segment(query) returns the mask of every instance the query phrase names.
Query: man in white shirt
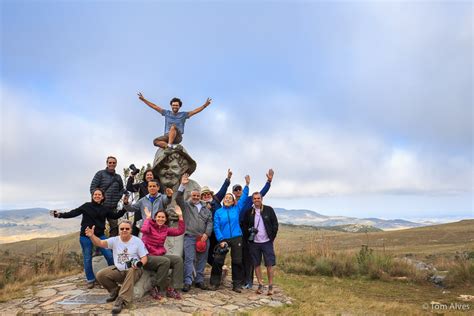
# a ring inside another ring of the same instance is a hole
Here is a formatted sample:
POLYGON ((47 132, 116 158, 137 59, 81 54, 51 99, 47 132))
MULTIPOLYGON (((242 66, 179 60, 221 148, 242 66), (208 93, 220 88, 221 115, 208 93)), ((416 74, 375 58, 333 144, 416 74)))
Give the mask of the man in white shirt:
POLYGON ((113 250, 114 265, 105 268, 99 271, 96 277, 97 281, 109 291, 110 297, 105 300, 108 302, 115 301, 112 313, 116 314, 120 313, 123 307, 131 302, 133 297, 133 287, 136 281, 138 281, 143 272, 141 267, 147 263, 147 256, 148 252, 143 243, 139 238, 131 234, 132 226, 132 222, 128 220, 122 220, 119 224, 119 236, 113 237, 103 240, 94 235, 94 226, 86 228, 85 233, 96 246, 113 250), (122 283, 121 289, 117 284, 122 283))

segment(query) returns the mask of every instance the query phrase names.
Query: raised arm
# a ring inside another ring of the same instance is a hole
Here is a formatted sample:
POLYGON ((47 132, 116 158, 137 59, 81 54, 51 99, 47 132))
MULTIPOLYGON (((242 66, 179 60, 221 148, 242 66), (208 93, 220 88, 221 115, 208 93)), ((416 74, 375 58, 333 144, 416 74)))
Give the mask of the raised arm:
POLYGON ((164 110, 159 106, 145 99, 141 92, 138 92, 137 94, 140 100, 150 107, 151 108, 155 110, 161 114, 163 114, 163 112, 164 110))
POLYGON ((273 169, 269 169, 268 173, 266 174, 267 178, 267 181, 264 186, 260 192, 260 194, 263 196, 261 197, 265 196, 268 191, 269 191, 273 177, 274 173, 273 169))
POLYGON ((219 191, 214 195, 218 202, 221 202, 225 195, 230 184, 230 180, 232 175, 232 172, 229 168, 228 171, 227 177, 221 187, 219 191))
POLYGON ((184 198, 185 185, 190 182, 188 177, 189 177, 187 173, 184 173, 181 179, 181 183, 178 189, 178 191, 176 197, 176 202, 183 212, 187 211, 186 210, 184 198))
MULTIPOLYGON (((241 212, 245 210, 244 209, 246 202, 249 197, 249 192, 250 176, 248 175, 245 176, 246 185, 243 190, 242 194, 238 202, 237 203, 238 210, 240 215, 243 213, 241 212)), ((240 216, 239 217, 240 219, 240 216)))
POLYGON ((175 207, 175 212, 178 216, 178 227, 169 227, 167 230, 167 235, 170 236, 177 236, 181 235, 185 233, 185 224, 183 218, 183 214, 181 209, 178 205, 176 206, 175 207))
POLYGON ((127 180, 126 187, 127 191, 132 192, 138 192, 139 190, 139 183, 134 184, 135 177, 132 175, 131 174, 127 180))
POLYGON ((189 112, 188 113, 188 118, 190 118, 194 115, 202 111, 208 106, 211 104, 212 100, 211 98, 207 98, 206 102, 201 106, 189 112))
POLYGON ((108 248, 108 244, 106 240, 102 240, 96 236, 95 235, 94 233, 95 225, 93 225, 92 228, 86 227, 85 231, 85 235, 91 239, 92 243, 96 246, 103 248, 108 248))

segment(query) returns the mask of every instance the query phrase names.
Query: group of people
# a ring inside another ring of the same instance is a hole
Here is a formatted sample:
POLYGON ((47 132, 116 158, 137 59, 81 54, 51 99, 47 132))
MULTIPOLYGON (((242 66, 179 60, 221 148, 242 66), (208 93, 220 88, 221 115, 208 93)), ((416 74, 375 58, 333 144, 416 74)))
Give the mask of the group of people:
MULTIPOLYGON (((116 173, 117 159, 109 155, 106 160, 106 168, 96 173, 90 185, 91 201, 71 211, 62 213, 54 211, 53 216, 60 218, 69 218, 82 215, 80 240, 84 261, 84 267, 88 288, 93 288, 96 281, 106 288, 110 294, 108 302, 114 301, 112 313, 120 313, 123 307, 132 301, 134 284, 138 281, 145 269, 156 272, 149 295, 158 300, 165 296, 181 300, 179 291, 188 292, 193 284, 202 290, 217 290, 221 284, 222 273, 226 255, 231 250, 232 290, 240 294, 243 288, 252 289, 254 268, 258 283, 257 293, 261 295, 264 291, 262 274, 260 268, 262 256, 267 269, 268 281, 268 295, 273 295, 273 267, 276 263, 273 244, 278 230, 278 222, 273 208, 263 204, 263 196, 269 191, 274 172, 271 168, 267 174, 267 181, 262 190, 249 196, 250 176, 245 176, 245 187, 237 184, 232 187, 232 193, 227 193, 232 175, 230 168, 222 186, 216 194, 205 185, 200 191, 192 187, 190 198, 185 200, 184 193, 190 180, 187 173, 182 175, 175 199, 174 211, 178 217, 177 227, 169 227, 169 211, 175 192, 170 188, 160 188, 160 184, 152 170, 145 170, 143 181, 137 183, 133 177, 129 178, 125 190, 122 178, 116 173), (184 234, 184 256, 168 254, 165 245, 167 236, 179 236, 184 234), (92 265, 93 245, 105 256, 108 266, 94 275, 92 265), (209 285, 203 280, 206 262, 212 266, 209 285), (140 197, 136 203, 129 203, 128 191, 138 193, 140 197), (105 234, 106 220, 109 220, 109 239, 105 234), (133 222, 124 215, 128 212, 134 212, 133 222), (117 206, 122 197, 124 207, 118 211, 117 206), (170 268, 172 270, 169 282, 168 277, 170 268)), ((201 111, 211 103, 209 97, 204 105, 190 112, 178 112, 182 102, 175 97, 170 103, 172 111, 165 110, 146 100, 140 92, 138 98, 165 116, 165 135, 155 139, 154 144, 168 151, 181 150, 177 145, 182 139, 184 120, 201 111)))

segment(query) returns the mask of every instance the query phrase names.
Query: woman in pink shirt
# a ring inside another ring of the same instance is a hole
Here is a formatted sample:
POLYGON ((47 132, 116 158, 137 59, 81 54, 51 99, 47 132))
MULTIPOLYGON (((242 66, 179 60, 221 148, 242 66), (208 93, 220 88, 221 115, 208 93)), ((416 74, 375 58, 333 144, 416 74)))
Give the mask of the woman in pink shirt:
POLYGON ((151 218, 151 212, 146 206, 144 210, 146 217, 145 221, 141 229, 142 235, 142 240, 149 252, 148 261, 144 268, 152 271, 156 271, 156 278, 152 282, 152 288, 150 291, 151 296, 157 300, 161 300, 163 296, 162 292, 165 288, 164 282, 166 279, 170 268, 172 269, 171 282, 166 291, 166 296, 177 299, 181 299, 180 294, 175 290, 183 287, 183 260, 181 256, 166 254, 166 250, 164 246, 167 236, 178 236, 184 234, 185 230, 185 226, 181 208, 176 205, 175 210, 179 220, 177 229, 168 227, 168 214, 163 210, 159 210, 156 214, 154 219, 151 218))

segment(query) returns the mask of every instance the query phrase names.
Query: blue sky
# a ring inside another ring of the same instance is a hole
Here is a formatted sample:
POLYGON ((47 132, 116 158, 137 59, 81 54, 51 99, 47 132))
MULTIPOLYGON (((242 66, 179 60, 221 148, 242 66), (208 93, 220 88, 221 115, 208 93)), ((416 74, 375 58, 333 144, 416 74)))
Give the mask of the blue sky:
POLYGON ((275 170, 275 180, 265 202, 277 207, 310 209, 328 215, 393 218, 438 217, 473 217, 473 6, 471 2, 424 2, 210 1, 1 1, 1 208, 32 207, 74 207, 88 199, 88 188, 93 174, 105 166, 105 157, 111 154, 118 157, 119 168, 151 162, 155 152, 151 139, 163 133, 163 118, 139 101, 135 93, 140 90, 151 101, 166 107, 173 96, 183 99, 183 110, 192 110, 211 96, 214 101, 209 108, 187 121, 183 144, 199 165, 192 178, 217 190, 230 167, 234 172, 233 182, 242 183, 246 173, 252 176, 251 190, 259 190, 264 184, 266 171, 271 167, 275 170))

